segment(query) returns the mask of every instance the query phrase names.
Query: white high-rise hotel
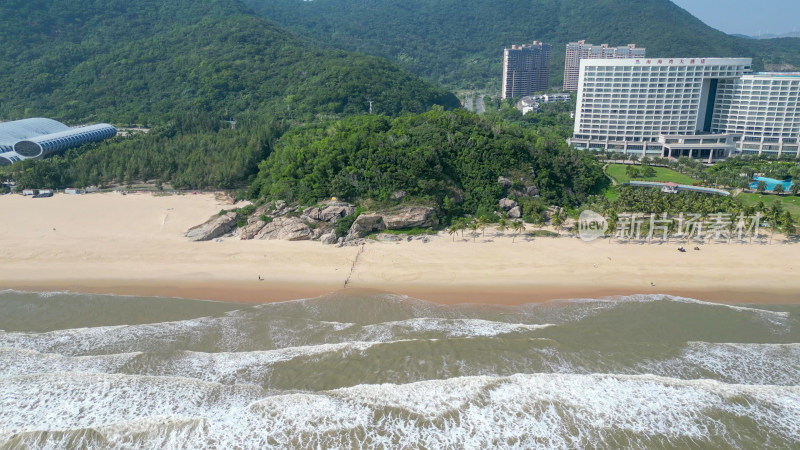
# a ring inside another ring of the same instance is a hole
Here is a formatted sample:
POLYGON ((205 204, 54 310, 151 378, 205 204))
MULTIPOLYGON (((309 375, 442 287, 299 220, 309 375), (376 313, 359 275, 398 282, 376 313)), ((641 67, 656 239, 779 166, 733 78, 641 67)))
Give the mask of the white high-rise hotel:
POLYGON ((574 131, 570 144, 578 148, 605 149, 643 156, 657 156, 670 157, 687 156, 712 162, 736 154, 792 154, 800 157, 798 142, 800 135, 800 74, 750 74, 751 58, 640 58, 636 59, 584 59, 581 64, 574 131))

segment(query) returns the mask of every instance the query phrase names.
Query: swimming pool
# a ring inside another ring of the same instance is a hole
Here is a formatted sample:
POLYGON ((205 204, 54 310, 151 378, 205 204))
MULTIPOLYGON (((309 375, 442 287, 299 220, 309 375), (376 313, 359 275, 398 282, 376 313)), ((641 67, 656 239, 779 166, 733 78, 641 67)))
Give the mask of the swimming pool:
POLYGON ((784 192, 789 192, 790 188, 793 182, 789 180, 778 180, 770 178, 762 177, 754 177, 754 181, 750 184, 750 188, 756 190, 759 181, 764 181, 766 184, 766 191, 774 191, 775 185, 782 184, 784 188, 784 192))

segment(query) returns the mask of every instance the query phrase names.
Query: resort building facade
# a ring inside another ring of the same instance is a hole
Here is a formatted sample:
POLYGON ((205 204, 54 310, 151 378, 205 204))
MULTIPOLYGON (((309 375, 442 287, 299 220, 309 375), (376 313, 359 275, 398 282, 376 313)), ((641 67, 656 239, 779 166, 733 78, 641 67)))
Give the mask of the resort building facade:
POLYGON ((745 75, 737 79, 719 83, 717 89, 717 103, 714 110, 711 131, 715 133, 736 133, 739 137, 736 142, 736 152, 740 154, 761 155, 792 155, 800 157, 800 73, 755 73, 745 75))
POLYGON ((510 48, 504 49, 503 66, 502 99, 527 96, 539 91, 547 90, 549 86, 549 81, 551 57, 551 44, 535 41, 531 44, 514 45, 510 48))
POLYGON ((674 157, 678 154, 711 162, 733 156, 740 136, 726 126, 720 126, 730 107, 724 103, 728 93, 751 69, 751 58, 637 58, 633 59, 586 59, 581 61, 574 130, 570 144, 578 148, 616 151, 644 156, 674 157))
POLYGON ((0 166, 9 165, 25 159, 38 158, 62 152, 70 148, 78 147, 86 143, 104 140, 115 136, 117 132, 116 128, 108 124, 100 124, 78 127, 70 127, 55 120, 43 118, 31 118, 20 120, 0 123, 0 166))
POLYGON ((637 58, 645 58, 646 48, 637 48, 635 44, 619 47, 610 47, 606 44, 596 45, 588 44, 583 40, 575 42, 566 43, 565 67, 564 74, 563 90, 570 92, 577 92, 578 88, 580 69, 580 61, 584 59, 614 59, 637 58))

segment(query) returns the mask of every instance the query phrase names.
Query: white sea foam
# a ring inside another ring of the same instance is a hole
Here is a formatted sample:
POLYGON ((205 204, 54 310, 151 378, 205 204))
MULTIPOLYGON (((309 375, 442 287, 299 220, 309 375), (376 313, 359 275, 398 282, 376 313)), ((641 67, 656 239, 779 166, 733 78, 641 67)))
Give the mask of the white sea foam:
POLYGON ((553 324, 533 324, 511 323, 474 319, 461 319, 427 318, 421 317, 405 320, 380 323, 364 326, 360 331, 362 340, 390 340, 395 339, 399 336, 406 336, 410 334, 429 333, 438 333, 446 337, 488 337, 506 334, 532 331, 554 326, 553 324))
MULTIPOLYGON (((353 356, 361 356, 373 347, 388 343, 380 342, 347 342, 342 343, 284 348, 266 351, 209 353, 186 351, 146 354, 140 352, 108 355, 82 356, 66 356, 43 353, 31 350, 4 347, 0 348, 0 376, 11 376, 64 373, 120 373, 153 376, 173 376, 226 384, 247 384, 264 385, 277 364, 310 357, 312 363, 324 358, 343 360, 353 356)), ((413 340, 399 340, 387 344, 407 344, 413 340)))
POLYGON ((47 376, 1 377, 0 387, 0 448, 10 442, 13 435, 24 432, 29 446, 46 430, 60 430, 37 443, 66 442, 63 434, 94 429, 101 436, 81 435, 85 446, 91 446, 91 439, 103 439, 103 446, 172 447, 262 448, 267 447, 392 447, 463 448, 498 447, 535 448, 693 446, 723 447, 767 442, 778 447, 790 447, 800 441, 800 387, 734 385, 705 380, 689 381, 653 376, 535 374, 504 377, 464 377, 396 385, 362 385, 325 392, 286 393, 269 396, 261 390, 176 378, 130 376, 62 374, 47 376))
POLYGON ((36 295, 41 298, 49 298, 60 295, 87 295, 85 294, 80 294, 69 291, 29 291, 13 289, 4 289, 0 291, 0 296, 10 294, 24 295, 25 294, 32 294, 36 295))
POLYGON ((221 351, 236 351, 256 349, 260 347, 275 348, 304 345, 311 335, 323 336, 350 328, 354 324, 348 323, 277 317, 264 319, 237 311, 218 317, 208 317, 179 321, 148 324, 93 327, 59 330, 41 333, 0 332, 0 346, 31 349, 46 353, 57 353, 65 355, 89 355, 134 352, 154 352, 158 351, 205 348, 221 351))
POLYGON ((589 298, 558 300, 554 302, 564 302, 574 304, 579 304, 590 305, 595 308, 583 311, 585 314, 577 314, 574 320, 579 320, 593 312, 610 308, 614 308, 627 303, 640 303, 671 302, 716 307, 746 313, 751 313, 773 325, 784 327, 787 323, 790 317, 790 313, 785 311, 776 311, 748 306, 744 306, 722 303, 711 302, 685 297, 676 296, 664 294, 641 294, 636 295, 596 298, 589 298))
POLYGON ((169 350, 194 350, 232 352, 316 345, 327 342, 364 341, 376 341, 387 342, 420 337, 465 337, 487 337, 538 330, 554 325, 513 323, 474 319, 418 318, 360 326, 350 323, 299 318, 273 317, 263 318, 247 311, 234 311, 220 317, 209 317, 180 321, 149 324, 78 328, 39 333, 0 332, 0 347, 13 347, 72 356, 140 352, 161 352, 169 350))
POLYGON ((118 371, 129 362, 141 354, 137 352, 108 355, 70 357, 57 354, 46 354, 33 350, 5 347, 0 347, 0 376, 11 376, 60 372, 114 373, 118 371))
POLYGON ((712 378, 723 382, 743 384, 784 385, 797 385, 800 380, 800 343, 773 344, 689 342, 680 355, 669 359, 652 361, 636 366, 635 371, 647 371, 667 376, 683 378, 712 378))

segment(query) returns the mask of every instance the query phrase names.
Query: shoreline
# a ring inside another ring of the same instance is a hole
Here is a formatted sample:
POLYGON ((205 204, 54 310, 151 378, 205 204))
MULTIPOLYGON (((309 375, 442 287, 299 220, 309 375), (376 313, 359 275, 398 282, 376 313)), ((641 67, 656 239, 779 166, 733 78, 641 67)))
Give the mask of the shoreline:
POLYGON ((577 287, 567 287, 558 285, 522 284, 512 287, 500 288, 488 285, 476 285, 456 287, 443 285, 427 285, 395 286, 387 288, 363 287, 358 286, 343 288, 328 283, 298 282, 285 282, 270 280, 259 282, 226 281, 212 282, 177 280, 48 280, 44 282, 28 283, 11 283, 0 280, 0 290, 41 293, 56 292, 125 296, 155 297, 248 304, 259 304, 302 300, 332 295, 349 294, 355 295, 372 294, 384 294, 404 296, 423 301, 445 305, 473 304, 486 305, 515 306, 527 304, 589 299, 605 299, 641 295, 664 295, 732 305, 745 304, 800 304, 796 291, 776 289, 727 290, 721 289, 695 289, 659 290, 657 285, 650 291, 638 290, 629 286, 577 287))
POLYGON ((107 193, 81 196, 61 195, 35 200, 18 196, 0 196, 0 208, 10 213, 0 216, 0 288, 42 292, 61 291, 125 295, 154 296, 250 303, 283 301, 317 297, 342 290, 346 279, 348 291, 388 292, 443 304, 474 303, 509 305, 565 299, 600 298, 641 294, 664 294, 725 303, 800 303, 800 244, 775 238, 775 244, 705 244, 700 251, 677 252, 678 243, 609 243, 604 240, 586 242, 572 238, 517 237, 488 229, 485 237, 431 235, 430 241, 392 242, 370 240, 362 247, 336 247, 308 241, 242 241, 235 237, 203 242, 188 242, 184 231, 232 205, 214 194, 163 196, 107 193))

